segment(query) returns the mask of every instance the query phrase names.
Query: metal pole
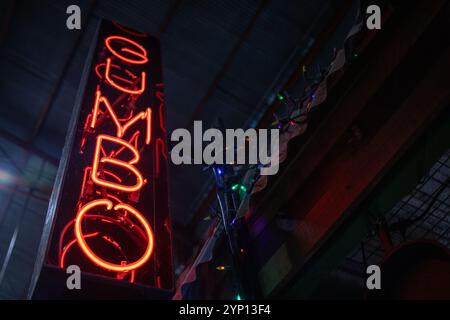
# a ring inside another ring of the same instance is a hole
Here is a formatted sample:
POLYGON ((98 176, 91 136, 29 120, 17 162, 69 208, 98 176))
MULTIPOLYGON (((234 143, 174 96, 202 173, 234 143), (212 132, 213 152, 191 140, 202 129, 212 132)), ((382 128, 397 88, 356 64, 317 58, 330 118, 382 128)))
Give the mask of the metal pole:
POLYGON ((244 284, 242 276, 243 271, 243 267, 240 261, 239 257, 237 253, 237 247, 236 230, 232 222, 235 216, 236 212, 236 208, 234 208, 234 213, 233 215, 230 209, 230 200, 232 205, 234 203, 226 189, 225 184, 220 174, 217 173, 217 168, 213 167, 213 171, 216 179, 218 189, 217 192, 217 199, 219 204, 222 222, 224 227, 224 231, 226 235, 228 244, 230 250, 232 262, 232 271, 236 289, 239 294, 247 293, 246 287, 244 284))

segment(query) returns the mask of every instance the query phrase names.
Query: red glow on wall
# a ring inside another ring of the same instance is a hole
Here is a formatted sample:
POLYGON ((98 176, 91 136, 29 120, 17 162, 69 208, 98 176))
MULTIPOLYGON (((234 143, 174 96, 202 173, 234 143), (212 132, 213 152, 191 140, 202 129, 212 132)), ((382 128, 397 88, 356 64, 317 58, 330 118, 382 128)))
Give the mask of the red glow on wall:
POLYGON ((89 74, 89 78, 85 89, 73 145, 48 253, 47 263, 63 269, 71 264, 77 264, 83 272, 122 281, 161 288, 170 289, 172 285, 172 268, 170 228, 166 228, 168 220, 166 130, 164 124, 164 105, 158 43, 155 39, 121 26, 116 23, 103 22, 99 35, 96 52, 89 74))
POLYGON ((133 117, 133 111, 131 111, 129 117, 126 119, 119 119, 116 114, 112 106, 106 97, 102 96, 101 91, 97 89, 96 94, 95 103, 92 112, 89 117, 91 119, 90 126, 93 130, 95 128, 99 115, 104 116, 109 116, 114 123, 117 129, 116 133, 117 137, 122 138, 129 127, 130 127, 134 124, 139 120, 146 120, 146 143, 149 144, 151 139, 151 120, 152 112, 150 108, 147 108, 145 112, 141 112, 133 117), (100 107, 100 103, 104 104, 107 112, 101 112, 100 107))

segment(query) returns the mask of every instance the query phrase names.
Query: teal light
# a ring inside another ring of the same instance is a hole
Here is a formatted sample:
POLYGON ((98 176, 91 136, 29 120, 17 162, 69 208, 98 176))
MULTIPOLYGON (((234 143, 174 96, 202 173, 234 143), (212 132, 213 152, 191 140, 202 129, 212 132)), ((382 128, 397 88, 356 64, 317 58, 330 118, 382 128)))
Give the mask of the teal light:
POLYGON ((235 298, 235 300, 242 300, 241 296, 238 294, 237 294, 235 298))
POLYGON ((247 190, 245 186, 241 185, 240 188, 242 191, 246 192, 247 190))
POLYGON ((239 185, 240 184, 236 184, 234 185, 230 188, 234 191, 238 189, 239 185))
POLYGON ((284 96, 282 94, 278 93, 277 95, 277 99, 280 101, 283 101, 284 100, 284 96))

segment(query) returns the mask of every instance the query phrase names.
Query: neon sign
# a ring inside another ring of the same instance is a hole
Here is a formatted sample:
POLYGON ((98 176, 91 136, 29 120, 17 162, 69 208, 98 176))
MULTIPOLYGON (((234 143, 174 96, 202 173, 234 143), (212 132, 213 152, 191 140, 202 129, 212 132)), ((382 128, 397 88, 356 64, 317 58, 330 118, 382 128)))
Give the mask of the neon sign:
POLYGON ((164 126, 164 99, 158 40, 114 23, 103 21, 99 30, 97 43, 81 102, 79 114, 71 121, 77 121, 69 157, 64 169, 64 181, 59 191, 59 200, 56 206, 52 230, 47 247, 45 262, 47 266, 63 269, 72 264, 78 265, 83 273, 112 280, 165 289, 172 289, 172 267, 170 221, 168 212, 166 130, 164 126))

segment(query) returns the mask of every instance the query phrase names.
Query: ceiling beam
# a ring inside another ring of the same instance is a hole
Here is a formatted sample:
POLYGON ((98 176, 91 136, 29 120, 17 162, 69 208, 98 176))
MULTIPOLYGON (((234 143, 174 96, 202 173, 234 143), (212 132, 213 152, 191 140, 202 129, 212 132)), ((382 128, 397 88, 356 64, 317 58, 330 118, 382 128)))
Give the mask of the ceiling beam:
POLYGON ((10 27, 14 13, 15 6, 16 4, 14 0, 10 0, 12 1, 1 1, 0 8, 0 21, 3 21, 0 25, 0 47, 2 46, 6 38, 6 36, 10 28, 10 27))
POLYGON ((59 159, 58 159, 46 152, 37 148, 33 145, 32 145, 27 141, 21 139, 16 136, 5 130, 0 128, 0 138, 2 138, 32 153, 55 166, 59 166, 59 159))
POLYGON ((204 96, 200 100, 193 112, 191 117, 185 128, 191 128, 194 121, 200 119, 203 111, 208 101, 209 100, 234 61, 236 56, 243 44, 248 38, 255 26, 258 19, 270 2, 270 0, 261 0, 259 5, 244 31, 231 49, 222 66, 215 76, 213 80, 210 84, 204 96))
POLYGON ((41 109, 39 113, 31 135, 28 142, 32 144, 37 137, 38 137, 42 130, 54 104, 54 101, 60 91, 62 84, 76 53, 77 53, 77 48, 79 47, 84 34, 87 29, 87 24, 88 24, 94 10, 96 4, 96 0, 91 0, 89 3, 84 20, 85 21, 84 26, 78 31, 76 31, 76 36, 73 42, 69 52, 64 62, 55 84, 46 102, 41 109))
POLYGON ((264 292, 268 295, 275 295, 289 283, 345 221, 353 214, 355 210, 406 151, 450 102, 450 59, 450 48, 447 42, 442 41, 450 36, 449 4, 442 1, 435 1, 432 5, 423 3, 415 4, 407 14, 400 9, 362 57, 366 62, 359 76, 354 78, 346 93, 341 93, 333 103, 335 108, 321 123, 306 145, 297 153, 276 185, 264 197, 255 210, 263 215, 254 219, 254 225, 266 225, 253 230, 254 243, 263 243, 266 236, 277 230, 274 217, 282 210, 295 222, 294 232, 282 240, 280 245, 267 254, 266 261, 260 272, 264 292), (361 132, 356 137, 351 133, 355 130, 361 132), (271 274, 280 275, 274 278, 271 274))
MULTIPOLYGON (((313 45, 306 55, 301 59, 297 65, 307 65, 312 61, 314 61, 326 45, 332 36, 335 29, 342 21, 350 9, 351 7, 351 1, 344 1, 333 14, 331 18, 323 28, 319 32, 313 45)), ((205 217, 205 213, 210 212, 210 206, 216 198, 216 192, 215 188, 211 188, 206 197, 200 205, 195 211, 186 228, 191 231, 195 229, 199 222, 205 217)), ((283 88, 286 89, 290 88, 302 75, 302 71, 296 68, 292 73, 283 88)), ((268 108, 257 127, 262 127, 268 123, 268 119, 273 113, 269 110, 274 110, 278 102, 274 101, 272 105, 268 108)))
POLYGON ((175 0, 168 10, 167 14, 162 22, 157 35, 158 38, 161 38, 162 34, 165 33, 172 21, 175 14, 178 10, 182 4, 182 0, 175 0))

